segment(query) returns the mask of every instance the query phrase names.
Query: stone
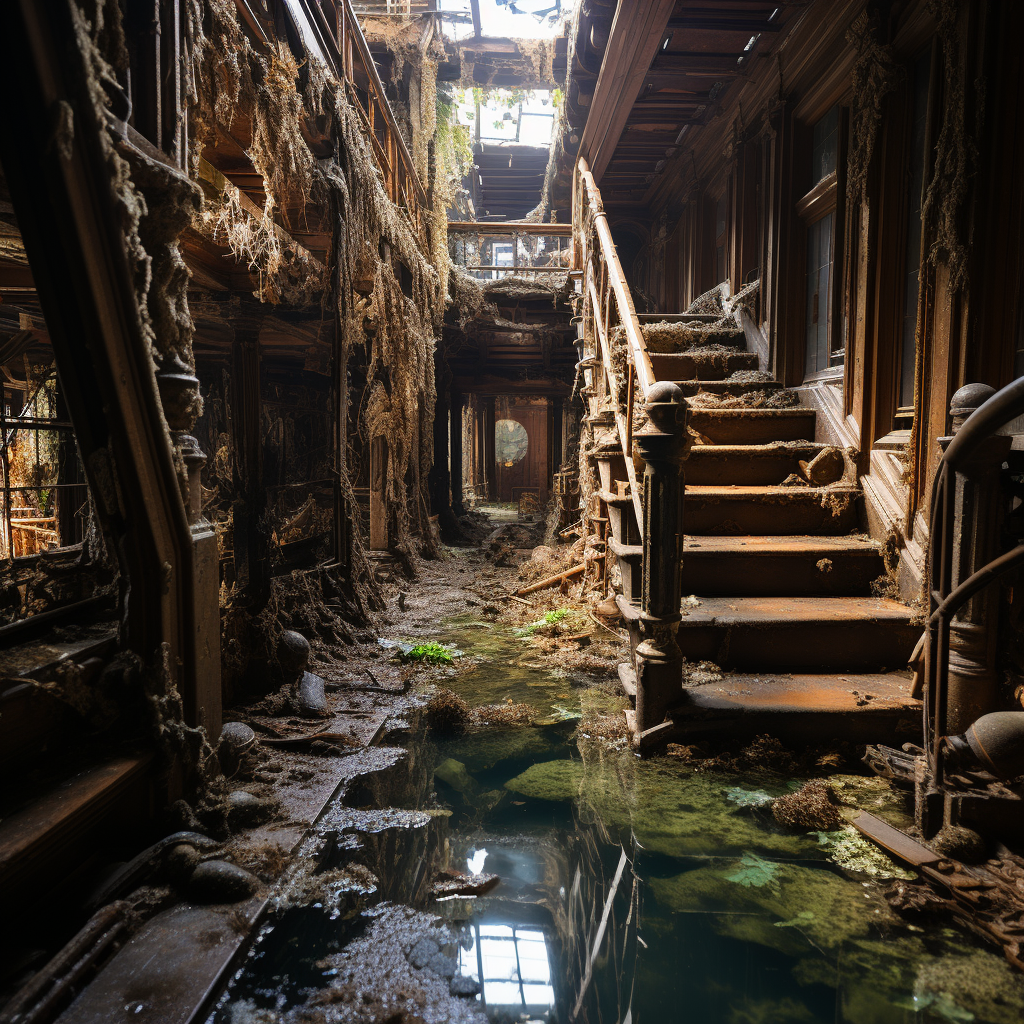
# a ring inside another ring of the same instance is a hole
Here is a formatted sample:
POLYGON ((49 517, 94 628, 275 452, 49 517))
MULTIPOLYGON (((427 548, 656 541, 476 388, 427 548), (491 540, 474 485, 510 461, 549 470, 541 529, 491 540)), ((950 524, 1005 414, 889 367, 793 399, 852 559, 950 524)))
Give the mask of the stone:
POLYGON ((458 969, 458 962, 453 958, 438 952, 426 965, 426 968, 440 977, 450 979, 454 977, 458 969))
POLYGON ((267 803, 249 792, 242 790, 236 790, 229 794, 226 802, 229 825, 233 828, 244 827, 257 824, 269 817, 269 807, 267 803))
POLYGON ((473 796, 478 787, 476 782, 466 769, 465 764, 452 758, 446 758, 436 768, 434 774, 435 778, 443 782, 465 797, 473 796))
POLYGON ((428 937, 422 937, 415 944, 406 956, 412 966, 418 969, 425 968, 440 951, 440 947, 437 942, 428 937))
POLYGON ((184 885, 188 880, 201 860, 201 854, 195 847, 189 844, 179 844, 172 847, 166 852, 164 863, 167 876, 175 885, 184 885))
POLYGON ((976 864, 988 859, 989 854, 985 840, 975 831, 965 827, 953 825, 944 825, 927 845, 938 855, 970 864, 976 864))
POLYGON ((474 979, 463 976, 455 976, 451 980, 449 988, 451 994, 455 996, 474 998, 480 992, 481 988, 480 983, 474 979))
POLYGON ((505 783, 505 789, 530 798, 556 802, 561 801, 571 801, 577 797, 584 774, 583 766, 577 762, 563 759, 533 765, 521 774, 505 783))
POLYGON ((252 727, 240 722, 229 722, 223 726, 217 749, 218 756, 222 771, 229 777, 235 775, 249 756, 257 747, 256 735, 252 727))
POLYGON ((842 452, 839 448, 829 446, 822 449, 820 453, 809 461, 799 460, 799 468, 813 486, 823 486, 839 481, 843 476, 845 469, 845 464, 842 452))
POLYGON ((321 717, 327 714, 328 710, 324 679, 308 671, 304 671, 299 682, 299 688, 298 701, 300 713, 305 717, 321 717))
POLYGON ((278 642, 276 651, 278 662, 285 677, 288 682, 297 681, 301 673, 305 671, 309 659, 310 647, 308 640, 299 633, 291 629, 283 632, 278 642))
POLYGON ((197 866, 188 881, 186 892, 189 899, 198 903, 235 903, 252 896, 259 886, 258 879, 251 873, 227 861, 210 860, 202 863, 197 866))

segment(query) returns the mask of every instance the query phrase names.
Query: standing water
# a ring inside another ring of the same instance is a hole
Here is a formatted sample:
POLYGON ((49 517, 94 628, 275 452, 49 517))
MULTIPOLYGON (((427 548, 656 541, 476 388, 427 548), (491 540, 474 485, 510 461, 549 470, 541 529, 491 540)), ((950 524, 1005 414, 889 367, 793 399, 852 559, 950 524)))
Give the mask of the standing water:
POLYGON ((767 741, 747 757, 700 762, 669 756, 640 762, 607 725, 620 720, 623 703, 607 682, 545 665, 527 633, 465 616, 450 620, 436 638, 465 652, 465 662, 445 683, 472 706, 528 703, 539 713, 527 727, 477 727, 460 735, 415 741, 409 755, 430 772, 441 814, 433 810, 427 842, 450 869, 500 875, 500 885, 483 895, 428 900, 411 869, 390 864, 398 878, 367 884, 363 900, 340 907, 318 891, 273 916, 210 1022, 317 1020, 425 1021, 453 1019, 427 1005, 389 1016, 345 1001, 330 987, 340 971, 381 946, 381 899, 417 902, 446 923, 449 945, 432 945, 412 932, 402 948, 420 977, 438 971, 453 993, 465 978, 464 1019, 625 1024, 692 1022, 696 1024, 910 1024, 936 1021, 1017 1024, 1024 1019, 1024 986, 1000 955, 941 918, 910 922, 889 909, 882 890, 908 874, 849 829, 795 834, 777 825, 766 804, 799 788, 809 777, 827 778, 844 804, 866 808, 900 826, 908 823, 905 800, 881 780, 850 772, 835 755, 799 760, 767 741))

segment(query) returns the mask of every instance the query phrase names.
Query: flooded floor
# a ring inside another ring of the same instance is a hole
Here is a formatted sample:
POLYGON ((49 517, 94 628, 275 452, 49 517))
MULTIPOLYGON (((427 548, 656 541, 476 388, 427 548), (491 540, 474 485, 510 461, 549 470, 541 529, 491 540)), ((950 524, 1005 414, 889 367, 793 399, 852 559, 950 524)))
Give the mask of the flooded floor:
MULTIPOLYGON (((545 633, 486 613, 487 602, 427 624, 432 598, 410 599, 415 637, 403 622, 389 632, 392 640, 430 639, 461 652, 450 667, 418 670, 419 682, 437 681, 476 708, 529 703, 534 723, 525 727, 471 726, 463 734, 443 736, 412 728, 409 755, 428 780, 419 802, 429 818, 413 857, 401 843, 391 853, 394 878, 379 876, 339 901, 326 896, 289 902, 270 921, 210 1022, 491 1020, 627 1024, 684 1021, 706 1024, 906 1024, 936 1021, 1017 1024, 1024 1018, 1024 985, 999 954, 945 920, 899 918, 884 901, 884 887, 909 875, 846 828, 798 834, 778 826, 767 807, 769 799, 795 791, 810 777, 828 778, 843 805, 870 810, 896 824, 907 824, 905 797, 835 754, 807 763, 769 745, 731 769, 671 756, 639 762, 610 728, 625 704, 611 685, 615 666, 585 655, 559 658, 537 636, 545 633), (500 876, 500 884, 485 895, 429 899, 419 875, 445 867, 500 876), (768 760, 772 769, 743 767, 768 760)), ((460 586, 485 595, 498 592, 496 572, 474 554, 461 553, 460 586)), ((328 871, 356 846, 342 827, 319 871, 328 871)))

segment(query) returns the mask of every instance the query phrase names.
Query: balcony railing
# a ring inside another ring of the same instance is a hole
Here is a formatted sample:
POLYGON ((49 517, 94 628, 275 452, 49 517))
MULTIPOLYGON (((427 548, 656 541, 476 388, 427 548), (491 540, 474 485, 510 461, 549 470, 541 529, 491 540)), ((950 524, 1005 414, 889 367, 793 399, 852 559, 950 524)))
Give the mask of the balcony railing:
MULTIPOLYGON (((429 202, 388 100, 373 59, 350 0, 285 0, 285 4, 309 53, 319 60, 344 83, 363 124, 376 161, 382 172, 388 197, 406 213, 422 245, 427 246, 426 218, 429 202)), ((240 9, 247 8, 246 0, 235 0, 240 9)))
POLYGON ((570 270, 572 255, 572 225, 519 222, 448 222, 449 252, 453 262, 470 276, 480 280, 495 280, 511 275, 553 284, 562 282, 570 270))

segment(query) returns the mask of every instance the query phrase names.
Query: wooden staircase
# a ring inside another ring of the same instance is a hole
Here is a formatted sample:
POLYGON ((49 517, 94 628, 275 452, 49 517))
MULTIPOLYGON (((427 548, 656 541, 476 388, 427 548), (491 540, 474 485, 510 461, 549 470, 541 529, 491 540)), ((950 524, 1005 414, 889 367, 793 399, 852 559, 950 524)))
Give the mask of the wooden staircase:
MULTIPOLYGON (((920 703, 911 698, 907 662, 922 630, 916 611, 896 601, 873 595, 873 582, 884 582, 885 567, 878 544, 860 532, 856 466, 836 448, 826 453, 833 470, 815 486, 808 482, 806 466, 830 446, 816 441, 816 411, 786 403, 778 382, 759 370, 757 353, 747 351, 744 333, 738 325, 734 331, 714 334, 714 345, 665 354, 629 350, 634 361, 648 357, 651 376, 644 391, 651 395, 661 381, 677 385, 690 407, 687 421, 693 443, 684 464, 681 619, 675 636, 684 660, 677 692, 661 725, 634 721, 635 736, 642 747, 702 735, 770 732, 788 740, 879 740, 906 728, 909 739, 920 722, 920 703), (697 662, 712 662, 719 672, 692 671, 697 662), (739 403, 756 392, 766 407, 739 403)), ((584 355, 592 344, 588 424, 597 479, 597 520, 607 523, 606 557, 616 589, 615 602, 630 631, 632 660, 618 672, 627 693, 634 697, 644 674, 642 641, 655 617, 644 606, 645 557, 651 560, 657 538, 644 542, 639 473, 631 415, 622 416, 613 359, 603 357, 608 322, 587 334, 588 316, 583 315, 584 355)), ((685 314, 640 316, 619 304, 619 315, 632 315, 641 335, 646 321, 699 322, 707 318, 685 314)), ((590 316, 600 307, 600 294, 592 294, 590 316)))

